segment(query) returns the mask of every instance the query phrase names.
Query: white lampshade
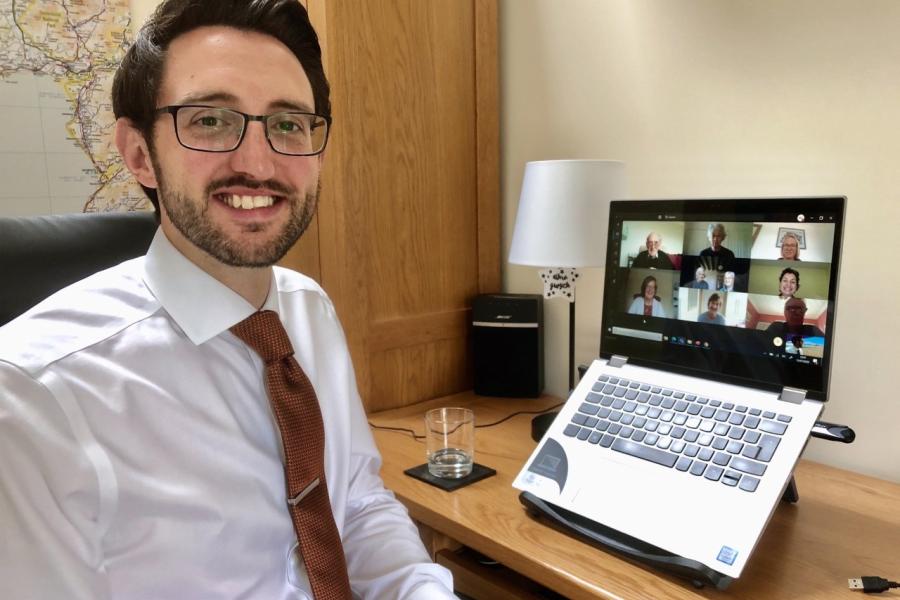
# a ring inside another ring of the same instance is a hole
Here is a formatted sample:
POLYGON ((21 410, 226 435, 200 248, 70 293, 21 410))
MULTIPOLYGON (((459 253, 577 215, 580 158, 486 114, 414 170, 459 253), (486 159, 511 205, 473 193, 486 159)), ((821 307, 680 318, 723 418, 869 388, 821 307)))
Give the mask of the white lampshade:
POLYGON ((548 267, 581 267, 602 266, 605 260, 608 225, 609 203, 612 199, 626 199, 625 166, 623 162, 608 160, 552 160, 529 162, 526 165, 508 262, 515 264, 548 267))

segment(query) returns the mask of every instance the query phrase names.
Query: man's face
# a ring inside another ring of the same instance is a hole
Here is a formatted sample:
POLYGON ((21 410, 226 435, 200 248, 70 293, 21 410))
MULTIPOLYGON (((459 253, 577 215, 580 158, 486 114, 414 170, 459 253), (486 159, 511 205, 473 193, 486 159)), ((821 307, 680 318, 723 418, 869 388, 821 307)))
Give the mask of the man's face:
POLYGON ((720 249, 725 238, 725 234, 723 230, 719 228, 713 230, 711 237, 711 247, 714 251, 718 251, 720 249))
POLYGON ((792 326, 802 326, 807 308, 803 300, 798 298, 792 298, 785 303, 784 313, 787 323, 792 326))
POLYGON ((655 257, 656 256, 661 245, 661 240, 659 236, 655 233, 651 233, 646 239, 646 243, 648 254, 655 257))
POLYGON ((695 280, 699 282, 699 281, 703 281, 705 278, 705 271, 703 267, 698 267, 695 272, 695 280))
POLYGON ((733 286, 735 277, 733 273, 729 272, 725 272, 723 279, 723 283, 725 287, 730 289, 733 286))
POLYGON ((708 303, 708 310, 712 312, 717 312, 721 307, 721 301, 717 299, 710 299, 708 303))
MULTIPOLYGON (((219 153, 202 152, 182 147, 177 140, 172 116, 164 113, 155 124, 151 157, 158 184, 164 231, 176 247, 190 257, 205 253, 226 265, 248 267, 267 266, 279 260, 302 234, 314 214, 317 202, 320 157, 289 156, 276 153, 268 144, 262 122, 249 122, 241 144, 235 151, 219 153), (255 208, 242 208, 242 204, 255 204, 255 208)), ((218 26, 200 28, 179 36, 169 46, 157 106, 199 104, 228 108, 251 114, 269 114, 283 110, 314 111, 314 100, 310 83, 299 61, 285 45, 270 36, 218 26)))

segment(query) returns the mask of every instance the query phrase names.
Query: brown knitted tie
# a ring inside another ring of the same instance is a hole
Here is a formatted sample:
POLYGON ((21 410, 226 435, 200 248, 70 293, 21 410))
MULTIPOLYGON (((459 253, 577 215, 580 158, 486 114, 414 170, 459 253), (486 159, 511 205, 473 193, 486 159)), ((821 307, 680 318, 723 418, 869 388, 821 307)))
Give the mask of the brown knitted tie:
POLYGON ((314 596, 318 600, 345 600, 351 598, 347 567, 339 533, 331 510, 324 472, 324 430, 322 418, 314 388, 294 357, 294 351, 277 313, 267 310, 255 313, 231 328, 233 333, 259 354, 265 364, 265 378, 272 408, 281 433, 285 458, 285 475, 289 510, 314 596))

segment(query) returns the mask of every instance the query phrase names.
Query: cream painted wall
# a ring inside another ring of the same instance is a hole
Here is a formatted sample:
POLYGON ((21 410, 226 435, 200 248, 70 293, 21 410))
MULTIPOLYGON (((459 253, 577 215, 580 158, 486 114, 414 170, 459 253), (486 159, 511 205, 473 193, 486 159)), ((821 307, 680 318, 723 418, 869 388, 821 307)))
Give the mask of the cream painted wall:
MULTIPOLYGON (((892 390, 900 360, 900 276, 888 274, 900 259, 900 35, 900 3, 893 0, 727 0, 501 0, 501 109, 504 260, 508 251, 525 161, 566 158, 624 159, 632 198, 841 194, 848 197, 831 397, 823 418, 853 426, 859 436, 851 446, 811 439, 805 457, 900 482, 900 400, 892 390)), ((566 392, 567 305, 557 299, 546 301, 546 391, 561 395, 566 392)), ((587 269, 579 286, 576 361, 588 362, 597 354, 602 271, 587 269)), ((512 292, 541 292, 536 269, 504 264, 504 288, 512 292)))
POLYGON ((133 18, 132 25, 133 31, 137 31, 153 11, 159 4, 161 0, 129 0, 133 18))

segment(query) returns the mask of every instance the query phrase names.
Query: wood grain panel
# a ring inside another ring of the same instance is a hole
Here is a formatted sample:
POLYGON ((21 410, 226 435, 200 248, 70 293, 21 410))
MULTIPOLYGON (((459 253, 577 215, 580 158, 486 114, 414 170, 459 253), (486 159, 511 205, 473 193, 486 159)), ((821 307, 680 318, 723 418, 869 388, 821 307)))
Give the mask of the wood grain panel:
POLYGON ((347 335, 361 393, 368 408, 385 408, 461 390, 471 386, 466 312, 475 293, 499 289, 499 139, 497 130, 496 0, 307 0, 310 16, 318 32, 331 85, 334 126, 325 157, 317 222, 284 262, 317 278, 333 299, 347 335))

